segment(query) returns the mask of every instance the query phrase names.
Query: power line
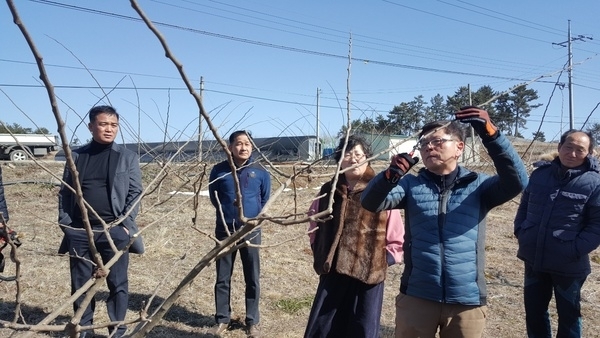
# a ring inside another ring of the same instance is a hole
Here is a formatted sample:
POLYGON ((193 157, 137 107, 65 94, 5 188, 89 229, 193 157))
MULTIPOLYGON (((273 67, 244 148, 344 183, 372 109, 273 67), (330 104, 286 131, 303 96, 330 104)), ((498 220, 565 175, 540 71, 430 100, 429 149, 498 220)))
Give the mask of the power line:
MULTIPOLYGON (((343 60, 348 60, 347 55, 343 55, 281 45, 222 34, 157 21, 152 21, 156 25, 181 30, 187 31, 209 36, 240 42, 254 45, 288 51, 343 60)), ((382 61, 360 58, 352 58, 353 61, 364 62, 385 66, 408 69, 458 75, 463 75, 501 79, 513 81, 524 81, 524 79, 511 77, 495 76, 468 72, 456 71, 419 66, 415 66, 404 64, 382 61)), ((103 11, 71 5, 63 4, 48 0, 29 0, 35 2, 55 6, 102 15, 134 21, 141 22, 141 19, 129 16, 103 11)))
POLYGON ((457 22, 468 25, 477 27, 483 29, 492 31, 525 39, 546 43, 550 43, 550 42, 518 34, 508 32, 501 30, 496 29, 482 25, 475 24, 471 22, 457 19, 450 17, 430 12, 404 5, 392 1, 386 0, 382 0, 385 2, 401 7, 409 9, 415 11, 438 17, 448 20, 457 22))
MULTIPOLYGON (((80 86, 58 85, 54 85, 53 88, 64 89, 84 89, 88 90, 93 89, 99 89, 116 91, 119 90, 160 90, 183 91, 188 91, 189 89, 185 87, 132 87, 124 86, 114 87, 92 86, 80 86)), ((276 99, 259 96, 235 93, 231 92, 207 89, 203 89, 204 92, 219 94, 238 97, 254 99, 264 101, 275 102, 309 107, 313 108, 316 104, 289 100, 276 99)), ((0 87, 32 88, 44 88, 43 84, 20 85, 12 84, 6 84, 0 83, 0 87)), ((322 108, 327 108, 338 109, 340 106, 335 106, 321 105, 322 108)), ((367 102, 355 100, 354 103, 369 103, 367 102)), ((324 97, 331 100, 334 98, 324 97)), ((376 111, 380 113, 385 111, 376 111)))
MULTIPOLYGON (((183 26, 160 22, 153 22, 161 26, 224 39, 266 47, 284 50, 294 52, 339 59, 348 60, 347 55, 334 54, 270 43, 227 35, 215 33, 183 26)), ((478 73, 454 71, 445 69, 426 67, 422 67, 362 58, 352 58, 353 61, 361 61, 388 67, 392 67, 448 74, 472 76, 490 79, 494 79, 523 82, 529 80, 524 78, 505 76, 497 76, 478 73)), ((125 15, 60 3, 55 1, 43 0, 29 0, 33 2, 99 15, 103 15, 120 19, 139 22, 141 19, 125 15)), ((386 47, 394 48, 389 44, 397 44, 397 42, 362 36, 373 41, 378 41, 383 43, 372 42, 367 40, 362 40, 365 42, 386 47)), ((272 100, 268 98, 238 94, 229 92, 218 92, 226 94, 270 101, 275 101, 298 104, 298 102, 278 100, 272 100)), ((452 19, 437 14, 412 8, 413 7, 404 6, 388 1, 384 1, 397 5, 447 19, 452 19)), ((167 89, 176 90, 180 89, 164 87, 160 88, 143 87, 135 89, 150 90, 165 90, 167 89)), ((128 72, 122 72, 106 70, 93 69, 93 71, 100 71, 127 74, 133 74, 128 72)), ((95 87, 70 86, 72 89, 82 88, 99 88, 95 87)), ((142 74, 137 73, 132 75, 159 77, 161 76, 142 74)), ((516 36, 542 42, 546 41, 526 37, 519 35, 516 36)), ((78 68, 85 69, 82 67, 77 67, 63 66, 66 68, 78 68)), ((454 20, 466 24, 473 24, 460 20, 454 20)), ((163 77, 161 78, 180 79, 175 77, 163 77)), ((404 44, 399 44, 419 48, 421 47, 404 44)), ((503 31, 498 31, 507 34, 511 34, 503 31)), ((435 49, 427 49, 433 51, 438 51, 435 49)), ((489 59, 493 61, 498 61, 500 60, 489 59)), ((352 36, 359 36, 357 33, 352 36)), ((295 25, 290 27, 297 28, 295 25)), ((323 27, 325 30, 330 28, 323 27)), ((125 89, 134 89, 132 88, 122 88, 125 89)), ((318 31, 313 32, 322 33, 318 31)))
MULTIPOLYGON (((108 73, 127 75, 131 75, 147 77, 167 79, 171 79, 180 80, 180 77, 168 76, 164 76, 151 74, 130 72, 110 70, 104 69, 92 68, 88 68, 80 66, 74 66, 45 63, 44 64, 45 66, 50 67, 67 69, 80 70, 108 73)), ((5 62, 10 63, 30 65, 38 65, 34 62, 30 61, 15 60, 7 59, 0 58, 0 62, 5 62)))
POLYGON ((495 16, 489 15, 476 11, 470 10, 466 8, 462 7, 440 0, 437 0, 448 5, 454 6, 483 15, 492 17, 501 20, 519 25, 530 28, 553 34, 559 35, 563 34, 562 30, 532 22, 527 20, 496 11, 480 6, 461 0, 457 0, 458 2, 466 4, 470 6, 494 13, 498 15, 506 17, 530 24, 528 25, 513 21, 502 19, 495 16), (538 28, 534 27, 536 26, 542 27, 546 29, 538 28))
MULTIPOLYGON (((257 45, 275 48, 291 51, 321 56, 330 57, 347 60, 347 56, 320 52, 274 44, 267 43, 214 33, 194 29, 187 27, 158 22, 156 24, 172 28, 190 31, 197 33, 209 35, 257 45)), ((423 71, 452 74, 504 80, 511 81, 527 81, 527 79, 514 77, 497 76, 479 73, 455 71, 450 70, 416 66, 375 60, 371 60, 360 58, 353 58, 354 61, 359 61, 366 62, 383 66, 410 69, 418 71, 423 71)), ((141 21, 140 19, 128 16, 71 5, 63 4, 54 1, 44 0, 29 0, 34 2, 81 11, 135 21, 141 21)), ((108 71, 110 72, 126 74, 124 72, 108 71)), ((144 76, 150 76, 146 74, 138 74, 144 76)), ((165 77, 169 79, 174 77, 165 77)), ((100 71, 107 71, 105 70, 97 70, 100 71)))
MULTIPOLYGON (((332 58, 347 60, 347 55, 342 55, 317 51, 248 39, 196 29, 194 28, 157 21, 152 21, 156 25, 218 38, 260 46, 293 52, 313 55, 332 58)), ((426 67, 382 61, 356 57, 354 61, 368 62, 384 66, 416 70, 450 74, 493 78, 514 81, 524 81, 525 79, 510 77, 500 77, 483 74, 426 67)), ((29 0, 33 2, 79 11, 122 19, 132 21, 141 22, 140 18, 109 12, 72 5, 64 4, 54 1, 46 0, 29 0)), ((442 51, 437 49, 427 48, 380 39, 358 34, 352 36, 360 36, 368 39, 428 50, 433 52, 436 56, 441 52, 453 55, 459 55, 463 57, 473 57, 465 54, 442 51)), ((508 61, 504 61, 482 57, 477 57, 478 62, 485 59, 495 62, 501 62, 511 66, 510 70, 514 70, 519 63, 512 60, 508 61)), ((448 60, 434 60, 457 63, 456 58, 448 60)), ((361 40, 368 43, 378 45, 375 43, 363 40, 361 40)), ((520 64, 529 67, 534 65, 520 64)), ((325 28, 337 32, 342 31, 325 28)), ((196 10, 185 7, 186 10, 196 10)), ((424 12, 433 15, 437 15, 429 12, 424 12)), ((394 48, 388 45, 383 45, 387 47, 394 48)), ((247 10, 242 7, 235 7, 247 10)), ((462 23, 470 24, 467 21, 462 23)), ((163 4, 163 2, 154 1, 163 4)))
MULTIPOLYGON (((500 63, 510 65, 512 71, 518 65, 530 67, 535 65, 522 63, 514 60, 507 61, 490 58, 486 56, 474 56, 471 54, 459 53, 452 51, 446 51, 434 48, 420 46, 404 43, 394 40, 383 39, 379 37, 369 36, 358 33, 353 33, 353 45, 356 47, 364 47, 373 50, 383 51, 398 54, 398 52, 393 52, 383 49, 376 49, 361 45, 360 42, 375 46, 395 49, 400 47, 409 48, 408 51, 421 53, 420 50, 426 51, 428 54, 432 53, 436 55, 444 54, 452 56, 451 60, 436 59, 430 58, 429 59, 447 62, 457 63, 455 56, 472 59, 480 62, 486 60, 500 63)), ((319 38, 318 39, 346 45, 347 32, 312 23, 310 24, 301 21, 283 17, 265 13, 248 8, 224 3, 219 1, 212 1, 214 3, 252 13, 309 27, 310 28, 304 28, 272 20, 267 20, 210 6, 202 5, 202 8, 209 8, 253 19, 255 19, 288 27, 300 29, 344 39, 344 41, 326 40, 319 38), (314 29, 315 27, 325 31, 330 31, 336 33, 335 35, 314 29)), ((274 29, 281 31, 281 29, 231 18, 195 9, 189 7, 179 6, 161 1, 153 0, 154 2, 171 6, 188 11, 192 11, 247 24, 274 29)), ((287 33, 309 37, 317 38, 306 34, 285 30, 287 33)), ((195 4, 189 1, 181 0, 185 2, 195 4)))

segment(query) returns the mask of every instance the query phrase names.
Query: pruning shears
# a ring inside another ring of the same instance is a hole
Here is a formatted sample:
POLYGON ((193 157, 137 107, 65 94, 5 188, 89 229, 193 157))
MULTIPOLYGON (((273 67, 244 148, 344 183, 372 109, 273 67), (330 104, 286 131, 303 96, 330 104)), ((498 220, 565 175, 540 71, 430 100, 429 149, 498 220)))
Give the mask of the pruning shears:
POLYGON ((416 151, 419 149, 421 140, 422 140, 423 136, 421 136, 421 137, 417 139, 417 141, 410 152, 409 153, 408 152, 409 156, 413 157, 416 151))

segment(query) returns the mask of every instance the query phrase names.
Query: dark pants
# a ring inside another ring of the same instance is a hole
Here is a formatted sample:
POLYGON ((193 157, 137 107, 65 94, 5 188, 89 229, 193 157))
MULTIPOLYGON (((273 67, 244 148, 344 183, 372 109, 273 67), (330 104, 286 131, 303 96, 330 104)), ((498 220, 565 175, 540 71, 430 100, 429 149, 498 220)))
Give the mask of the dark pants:
MULTIPOLYGON (((91 278, 94 271, 86 232, 81 229, 76 230, 65 227, 65 234, 70 256, 71 288, 72 294, 79 289, 91 278)), ((128 305, 128 275, 129 253, 125 252, 111 268, 106 280, 109 291, 109 295, 106 302, 108 314, 110 321, 124 321, 128 305)), ((96 232, 94 239, 95 245, 105 264, 115 255, 104 233, 96 232)), ((124 248, 129 243, 129 236, 120 225, 109 230, 114 243, 118 249, 124 248)), ((95 308, 95 301, 94 298, 84 312, 80 322, 81 326, 93 324, 93 316, 95 308)), ((74 311, 78 310, 85 296, 83 293, 73 304, 74 311)), ((114 337, 121 337, 126 331, 126 326, 119 326, 114 337)), ((108 327, 111 333, 116 328, 108 327)))
POLYGON ((379 333, 384 287, 384 282, 374 285, 366 284, 354 278, 333 272, 320 276, 320 280, 312 307, 304 337, 308 338, 321 337, 342 337, 379 338, 379 333))
MULTIPOLYGON (((229 323, 231 315, 230 297, 231 295, 231 279, 235 260, 238 250, 241 258, 245 283, 245 296, 246 316, 245 321, 246 325, 256 325, 260 322, 259 309, 260 285, 260 267, 259 248, 251 247, 244 247, 227 255, 216 261, 216 269, 217 275, 214 289, 216 309, 215 320, 218 323, 229 323)), ((251 244, 259 245, 261 242, 261 234, 259 230, 247 236, 251 244)))
POLYGON ((580 309, 580 297, 581 289, 587 277, 580 277, 576 278, 560 276, 555 274, 543 273, 533 271, 531 265, 525 263, 524 292, 524 300, 526 315, 526 321, 527 333, 529 338, 552 338, 552 333, 548 310, 549 303, 554 292, 556 306, 558 317, 558 323, 557 338, 570 338, 581 337, 582 333, 582 319, 580 309))

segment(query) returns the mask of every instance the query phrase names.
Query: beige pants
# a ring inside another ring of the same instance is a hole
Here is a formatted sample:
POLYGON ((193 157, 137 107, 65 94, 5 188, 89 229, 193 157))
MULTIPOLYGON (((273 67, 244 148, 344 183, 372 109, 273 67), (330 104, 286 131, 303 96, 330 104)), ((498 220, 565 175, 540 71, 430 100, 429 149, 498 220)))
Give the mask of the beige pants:
POLYGON ((439 338, 478 338, 482 337, 487 313, 487 306, 474 306, 466 305, 441 303, 410 296, 400 293, 396 298, 395 338, 434 338, 439 331, 439 338))

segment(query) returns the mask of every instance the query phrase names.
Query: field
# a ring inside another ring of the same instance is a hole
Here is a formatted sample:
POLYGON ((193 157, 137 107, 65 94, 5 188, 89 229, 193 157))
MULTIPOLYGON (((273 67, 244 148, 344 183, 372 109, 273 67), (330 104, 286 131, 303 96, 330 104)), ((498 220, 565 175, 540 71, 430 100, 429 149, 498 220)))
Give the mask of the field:
MULTIPOLYGON (((167 297, 190 270, 215 244, 207 235, 212 233, 214 225, 214 210, 206 196, 200 196, 196 226, 191 222, 194 215, 193 197, 186 193, 170 194, 176 190, 190 193, 193 189, 192 182, 204 172, 204 167, 177 165, 169 167, 167 179, 153 185, 155 187, 144 200, 138 222, 142 228, 147 251, 144 255, 132 255, 130 266, 130 304, 128 318, 136 318, 138 310, 156 293, 151 310, 167 297)), ((57 179, 50 174, 61 176, 63 163, 44 162, 47 171, 32 163, 1 163, 11 218, 9 225, 25 236, 18 255, 22 263, 22 321, 35 324, 65 301, 70 294, 68 259, 56 254, 62 233, 56 223, 56 207, 57 179)), ((265 337, 302 337, 318 279, 312 268, 312 259, 305 231, 307 224, 283 226, 267 222, 263 227, 261 318, 261 329, 265 337)), ((488 287, 489 309, 485 337, 525 337, 524 312, 522 302, 522 262, 515 257, 517 245, 512 232, 512 223, 518 200, 514 200, 492 211, 488 218, 486 276, 488 287)), ((213 323, 214 302, 213 297, 214 266, 208 266, 196 279, 162 321, 148 336, 165 338, 184 337, 211 337, 203 332, 213 323)), ((596 330, 600 325, 600 269, 595 251, 592 274, 588 278, 582 294, 582 309, 584 317, 584 337, 600 337, 596 330)), ((296 183, 297 191, 284 191, 271 208, 271 214, 288 214, 305 212, 318 187, 327 179, 322 177, 296 183)), ((402 265, 389 268, 383 307, 381 337, 393 337, 394 321, 394 299, 397 294, 402 265)), ((241 324, 244 318, 243 279, 239 258, 233 275, 232 306, 236 320, 223 337, 233 338, 246 337, 241 324)), ((16 290, 14 282, 0 282, 0 320, 13 320, 16 290)), ((103 300, 108 295, 104 288, 97 296, 96 323, 107 321, 103 300)), ((145 184, 149 185, 158 170, 156 164, 143 167, 145 184)), ((66 323, 73 310, 69 305, 53 324, 66 323)), ((19 337, 22 333, 0 328, 0 337, 19 337)), ((34 337, 63 337, 64 333, 39 333, 34 337)), ((7 263, 6 276, 14 272, 14 263, 7 263)), ((313 174, 326 173, 326 168, 317 168, 313 174)), ((375 166, 376 171, 383 170, 383 163, 375 166)), ((552 308, 551 317, 556 321, 556 314, 552 308)), ((107 335, 103 328, 96 333, 107 335)), ((274 180, 274 189, 280 185, 274 180)))

